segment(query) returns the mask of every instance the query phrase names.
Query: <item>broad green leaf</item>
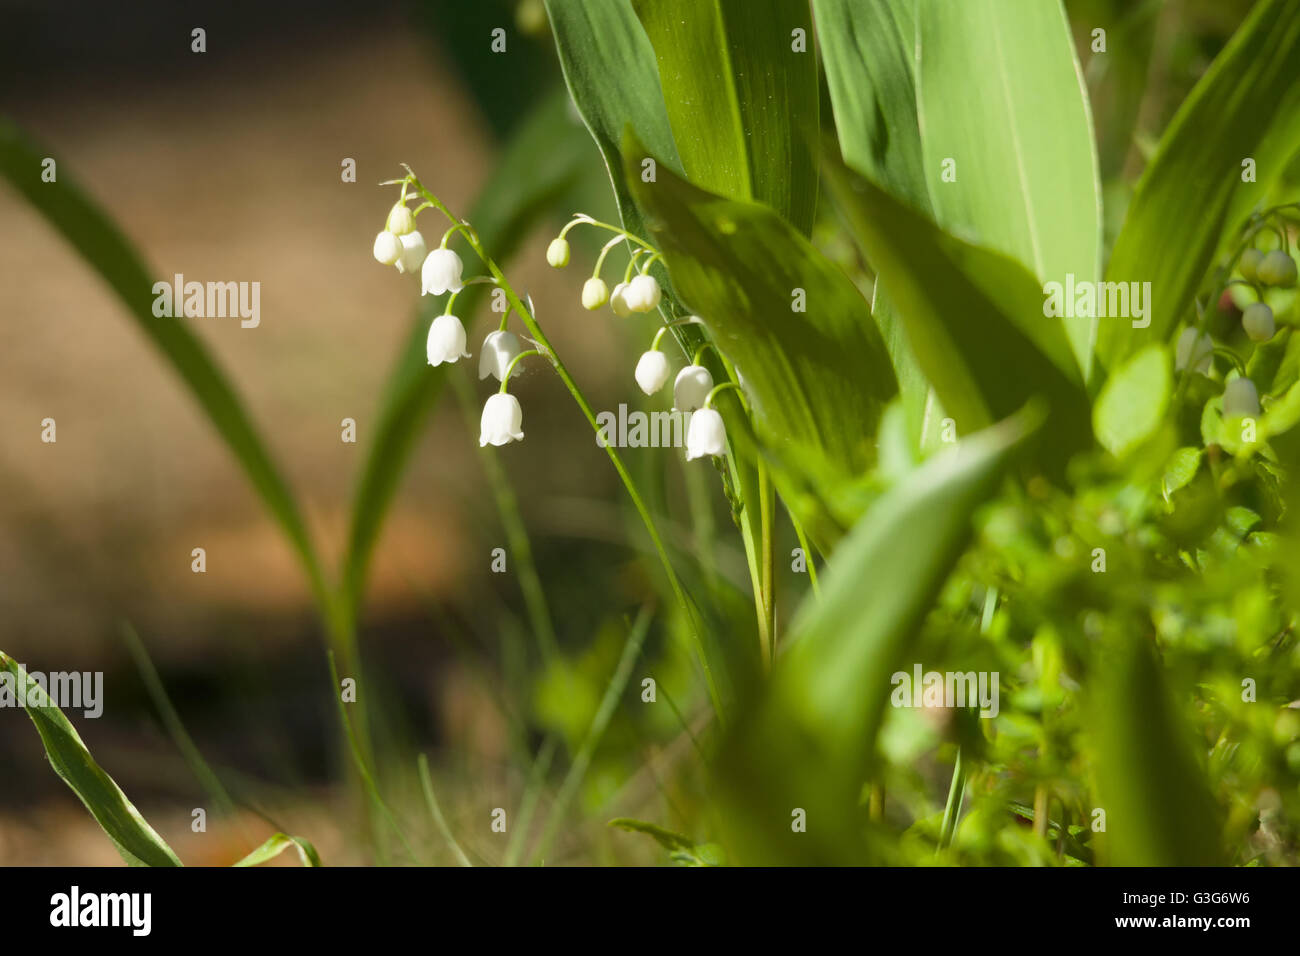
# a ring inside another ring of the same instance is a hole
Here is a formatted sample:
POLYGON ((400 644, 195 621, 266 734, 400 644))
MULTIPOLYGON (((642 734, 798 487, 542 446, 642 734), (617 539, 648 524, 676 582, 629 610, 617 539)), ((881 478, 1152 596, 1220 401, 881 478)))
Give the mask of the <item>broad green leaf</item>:
POLYGON ((682 300, 695 313, 705 317, 717 344, 740 374, 760 441, 785 466, 798 466, 822 492, 861 477, 874 461, 874 435, 883 406, 898 390, 885 347, 870 317, 868 307, 855 285, 781 217, 764 205, 726 199, 697 188, 662 168, 655 184, 634 183, 634 193, 645 214, 682 300))
POLYGON ((772 207, 806 236, 810 233, 816 208, 819 93, 816 57, 811 46, 812 22, 807 0, 632 0, 653 47, 671 127, 685 173, 695 185, 730 199, 758 201, 772 207), (802 31, 802 49, 797 49, 797 31, 802 31))
POLYGON ((1089 676, 1096 697, 1090 702, 1091 726, 1096 748, 1095 778, 1106 817, 1105 842, 1109 864, 1121 866, 1188 866, 1222 865, 1219 816, 1208 787, 1206 774, 1193 750, 1193 737, 1169 695, 1149 637, 1136 626, 1113 633, 1104 652, 1097 656, 1096 673, 1089 676))
POLYGON ((1097 355, 1104 367, 1112 368, 1144 343, 1166 339, 1191 305, 1220 241, 1233 200, 1241 186, 1242 160, 1253 155, 1277 124, 1294 124, 1294 117, 1279 112, 1300 86, 1300 5, 1291 0, 1261 0, 1188 97, 1164 134, 1156 156, 1143 175, 1112 254, 1107 273, 1108 281, 1152 283, 1150 328, 1133 329, 1128 320, 1102 320, 1097 355))
POLYGON ((1122 457, 1152 435, 1162 424, 1172 389, 1172 377, 1169 357, 1163 345, 1152 344, 1134 355, 1109 377, 1099 394, 1093 410, 1094 430, 1100 445, 1117 457, 1122 457))
POLYGON ((856 863, 869 858, 856 812, 859 792, 874 759, 877 737, 893 687, 890 675, 912 662, 907 656, 929 607, 970 538, 973 511, 996 491, 1017 447, 1042 420, 1042 410, 1031 409, 936 454, 881 498, 843 540, 822 575, 820 599, 806 600, 796 613, 783 655, 775 663, 772 678, 748 713, 739 716, 720 756, 720 780, 727 802, 732 851, 745 862, 856 863), (805 808, 809 823, 806 833, 790 833, 791 807, 805 808))
POLYGON ((5 696, 25 694, 25 710, 40 735, 52 768, 75 793, 112 841, 125 861, 131 865, 164 866, 182 866, 181 862, 169 846, 147 822, 114 781, 95 761, 75 729, 37 682, 30 678, 14 659, 0 651, 0 688, 5 696))
POLYGON ((313 545, 294 498, 247 415, 240 400, 198 338, 191 333, 184 319, 153 316, 153 278, 130 244, 104 212, 84 194, 64 167, 57 183, 43 183, 40 177, 42 159, 55 153, 28 140, 12 123, 0 121, 0 173, 76 250, 119 297, 139 329, 162 354, 192 394, 244 470, 250 482, 284 532, 304 568, 318 599, 324 604, 329 590, 313 545))
MULTIPOLYGON (((814 11, 840 147, 844 162, 917 210, 930 214, 931 206, 922 158, 915 88, 915 0, 883 0, 874 4, 847 0, 814 0, 814 11)), ((882 280, 876 280, 871 310, 888 348, 900 387, 911 443, 917 449, 938 438, 943 411, 908 344, 903 324, 882 280)))
POLYGON ((235 864, 234 867, 247 867, 258 866, 278 856, 285 850, 291 847, 295 848, 303 866, 315 868, 323 865, 313 845, 307 840, 282 833, 276 833, 261 845, 235 864))
POLYGON ((1087 443, 1090 432, 1089 409, 1076 364, 1062 326, 1044 319, 1044 297, 1035 279, 1015 260, 955 238, 881 189, 829 158, 824 165, 852 228, 896 306, 912 351, 960 434, 970 434, 1014 413, 1036 394, 1048 400, 1053 423, 1044 439, 1054 465, 1087 443))
MULTIPOLYGON (((391 373, 379 417, 354 496, 350 532, 343 567, 343 588, 350 619, 354 619, 362 597, 369 564, 383 521, 422 426, 441 391, 447 371, 428 367, 424 347, 428 326, 443 304, 425 296, 417 319, 391 373)), ((491 255, 503 262, 524 239, 532 222, 549 210, 549 204, 586 169, 586 148, 567 116, 566 99, 559 93, 548 98, 518 130, 468 216, 491 255)), ((457 301, 462 315, 469 316, 485 293, 486 285, 467 286, 457 301)))
MULTIPOLYGON (((936 219, 946 229, 1023 262, 1039 282, 1094 282, 1101 276, 1101 205, 1098 163, 1089 108, 1066 16, 1059 0, 917 0, 917 98, 925 172, 936 219), (943 174, 951 159, 952 182, 943 174)), ((1074 354, 1087 380, 1095 338, 1096 318, 1064 318, 1074 354)))
MULTIPOLYGON (((644 226, 632 198, 621 149, 625 128, 631 124, 640 140, 659 161, 680 172, 681 164, 666 109, 654 51, 632 8, 631 0, 545 0, 559 57, 571 97, 604 158, 626 230, 645 236, 644 226)), ((636 173, 639 177, 641 157, 637 157, 636 173)))
POLYGON ((930 208, 929 189, 923 163, 917 107, 915 69, 915 0, 881 0, 869 4, 853 0, 813 0, 819 39, 840 147, 846 163, 913 207, 927 212, 930 208))
POLYGON ((1166 501, 1176 492, 1187 486, 1195 477, 1200 467, 1203 452, 1199 447, 1185 446, 1175 450, 1166 466, 1162 481, 1162 493, 1166 501))

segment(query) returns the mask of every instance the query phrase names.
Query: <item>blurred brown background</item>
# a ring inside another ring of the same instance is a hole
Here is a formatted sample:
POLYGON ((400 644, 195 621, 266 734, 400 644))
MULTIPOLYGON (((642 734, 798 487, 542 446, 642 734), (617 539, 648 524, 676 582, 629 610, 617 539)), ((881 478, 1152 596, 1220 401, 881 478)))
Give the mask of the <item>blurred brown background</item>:
MULTIPOLYGON (((115 219, 160 279, 261 282, 261 327, 243 330, 236 319, 186 319, 226 372, 297 495, 329 562, 343 545, 352 493, 386 380, 414 319, 419 282, 376 264, 370 247, 396 191, 375 186, 408 163, 456 210, 466 214, 510 125, 558 77, 530 4, 242 3, 10 3, 0 4, 3 112, 51 150, 61 178, 75 179, 115 219), (488 23, 508 27, 513 48, 487 74, 488 23), (340 421, 358 422, 358 444, 340 442, 340 421), (206 28, 207 53, 191 53, 191 29, 206 28), (340 181, 343 158, 356 159, 357 183, 340 181)), ((143 809, 162 801, 174 817, 154 820, 185 859, 213 850, 187 847, 188 815, 172 806, 197 788, 158 724, 120 637, 123 620, 139 630, 189 727, 212 761, 293 783, 323 784, 337 769, 319 628, 306 582, 284 541, 223 443, 93 270, 12 190, 0 192, 0 603, 3 648, 33 670, 106 670, 104 718, 76 722, 91 749, 143 809), (41 419, 57 420, 57 444, 40 443, 41 419), (207 550, 207 574, 190 572, 194 547, 207 550)), ((501 721, 462 679, 432 605, 518 604, 516 582, 488 573, 489 549, 505 544, 463 419, 448 389, 420 442, 378 547, 363 622, 362 643, 414 709, 412 733, 448 748, 464 743, 489 759, 502 756, 501 721)), ((48 767, 25 716, 0 711, 0 863, 118 862, 112 847, 48 767)), ((528 441, 505 450, 505 466, 530 485, 520 491, 527 520, 546 528, 548 516, 611 488, 607 467, 559 384, 533 372, 519 383, 528 441)), ((510 270, 517 286, 531 292, 551 336, 584 383, 616 403, 626 391, 616 329, 576 307, 582 268, 556 274, 543 260, 550 227, 533 236, 510 270)), ((585 544, 534 532, 540 563, 604 559, 585 544)), ((342 847, 322 818, 300 824, 336 863, 342 847)), ((470 325, 472 359, 488 325, 470 325)))

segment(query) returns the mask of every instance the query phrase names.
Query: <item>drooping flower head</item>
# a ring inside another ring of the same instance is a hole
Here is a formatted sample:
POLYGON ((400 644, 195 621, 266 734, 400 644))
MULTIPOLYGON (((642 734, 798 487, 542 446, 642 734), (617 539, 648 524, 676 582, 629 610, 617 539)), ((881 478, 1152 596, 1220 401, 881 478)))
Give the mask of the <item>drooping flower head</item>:
POLYGON ((491 332, 485 339, 480 352, 479 375, 480 380, 485 379, 490 374, 500 381, 504 381, 511 363, 521 352, 521 344, 517 335, 510 331, 499 330, 491 332))
POLYGON ((1259 416, 1261 410, 1257 388, 1250 379, 1243 376, 1228 382, 1223 393, 1222 410, 1225 419, 1259 416))
POLYGON ((557 237, 549 244, 546 255, 548 263, 555 268, 563 268, 567 266, 570 260, 571 251, 568 241, 562 237, 557 237))
POLYGON ((391 232, 398 236, 406 235, 415 229, 415 219, 410 210, 402 201, 393 206, 387 219, 387 231, 391 232))
POLYGON ((635 378, 639 386, 646 395, 653 395, 662 389, 668 380, 670 373, 670 369, 668 360, 664 353, 658 349, 653 349, 642 354, 635 369, 635 378))
POLYGON ((687 435, 687 448, 686 459, 690 461, 701 457, 721 455, 726 451, 726 432, 722 416, 712 407, 704 407, 692 413, 687 435))
POLYGON ((480 447, 488 445, 498 446, 523 439, 521 406, 515 397, 507 392, 497 392, 488 398, 482 410, 480 436, 480 447))
POLYGON ((609 300, 612 311, 618 316, 623 317, 630 315, 632 311, 626 299, 626 294, 628 287, 628 283, 619 282, 610 294, 609 300))
POLYGON ((466 350, 467 336, 463 323, 457 316, 445 314, 434 319, 429 330, 426 345, 427 360, 429 365, 437 366, 445 362, 452 363, 463 357, 469 357, 470 353, 466 350))
POLYGON ((651 311, 657 307, 661 298, 661 291, 656 279, 652 275, 642 274, 633 278, 624 291, 623 298, 629 310, 634 312, 643 313, 651 311))
POLYGON ((404 249, 403 245, 399 237, 390 231, 384 230, 377 235, 373 249, 374 258, 384 265, 393 266, 398 264, 402 256, 404 249))
POLYGON ((702 407, 714 384, 711 374, 706 367, 698 365, 690 365, 683 368, 678 374, 674 383, 674 411, 691 412, 702 407))
POLYGON ((396 263, 398 271, 405 274, 416 274, 426 257, 427 251, 425 241, 419 231, 413 231, 399 237, 402 247, 402 256, 396 263))
POLYGON ((422 294, 441 295, 448 291, 455 293, 460 292, 463 287, 462 279, 463 263, 455 251, 443 247, 430 251, 424 260, 421 271, 422 281, 422 294))
POLYGON ((598 277, 592 277, 585 281, 582 292, 582 304, 585 309, 590 310, 598 309, 609 300, 609 291, 605 281, 598 277))

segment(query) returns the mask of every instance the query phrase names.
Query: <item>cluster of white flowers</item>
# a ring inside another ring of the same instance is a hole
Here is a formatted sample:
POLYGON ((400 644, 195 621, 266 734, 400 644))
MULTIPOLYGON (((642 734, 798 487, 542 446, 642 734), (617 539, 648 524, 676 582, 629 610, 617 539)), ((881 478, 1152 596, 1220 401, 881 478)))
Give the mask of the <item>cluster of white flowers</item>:
MULTIPOLYGON (((454 250, 447 248, 447 241, 460 227, 454 226, 447 232, 438 248, 428 252, 424 239, 414 226, 419 211, 411 212, 404 197, 390 211, 385 228, 375 239, 374 256, 381 264, 394 266, 402 273, 420 273, 422 295, 449 295, 445 311, 431 322, 426 341, 426 358, 431 367, 470 357, 466 328, 462 320, 451 311, 456 296, 465 286, 463 261, 454 250)), ((489 397, 484 406, 481 419, 480 446, 490 445, 498 446, 523 439, 522 410, 516 397, 506 392, 506 383, 517 359, 526 354, 517 335, 501 327, 486 337, 480 353, 479 380, 491 375, 502 383, 500 391, 489 397)))
MULTIPOLYGON (((374 240, 374 257, 382 264, 395 267, 400 273, 420 274, 422 295, 448 295, 445 310, 430 323, 426 343, 427 362, 432 367, 470 357, 465 323, 451 311, 457 296, 469 282, 496 282, 493 278, 463 279, 463 262, 447 241, 462 229, 477 252, 477 241, 467 223, 457 223, 447 230, 437 248, 429 250, 415 223, 420 212, 434 205, 447 212, 435 199, 412 210, 407 205, 407 186, 412 182, 420 188, 413 175, 402 181, 402 198, 391 208, 384 228, 374 240)), ((547 247, 547 262, 557 269, 567 266, 572 255, 566 232, 583 222, 613 231, 616 236, 605 245, 582 291, 582 305, 592 311, 607 303, 617 316, 655 312, 662 302, 662 290, 649 268, 661 257, 649 244, 620 229, 579 214, 547 247), (637 244, 623 278, 611 292, 600 274, 608 252, 625 241, 637 244)), ((517 398, 506 390, 515 365, 524 357, 541 354, 545 344, 526 350, 519 336, 507 329, 504 319, 500 327, 487 335, 480 351, 479 380, 492 376, 501 383, 499 391, 487 398, 480 421, 480 446, 498 446, 523 439, 522 410, 517 398)), ((698 352, 692 362, 677 373, 673 388, 674 411, 692 414, 687 434, 687 460, 726 453, 727 437, 722 417, 712 406, 713 397, 722 389, 739 387, 729 382, 716 387, 698 352)), ((701 322, 696 316, 668 321, 659 328, 649 350, 642 355, 636 366, 634 378, 646 396, 661 392, 671 375, 670 363, 659 345, 665 332, 674 325, 701 322)))
MULTIPOLYGON (((612 230, 616 234, 602 249, 591 276, 583 285, 581 301, 584 308, 592 312, 607 303, 616 316, 655 312, 662 300, 662 291, 658 282, 648 270, 661 255, 647 244, 617 228, 578 214, 547 247, 547 261, 554 268, 564 268, 570 262, 571 250, 565 234, 579 224, 590 224, 612 230), (610 290, 601 273, 607 254, 615 247, 627 241, 639 243, 630 258, 624 278, 610 290), (638 258, 647 253, 646 258, 638 264, 638 258)), ((693 362, 680 370, 673 385, 674 410, 691 414, 687 437, 687 460, 726 453, 726 431, 721 415, 711 407, 715 387, 711 372, 699 363, 698 353, 693 362)), ((647 396, 661 392, 671 376, 670 362, 660 347, 662 336, 673 325, 702 322, 696 315, 670 321, 658 329, 649 350, 641 355, 634 372, 636 383, 647 396)))

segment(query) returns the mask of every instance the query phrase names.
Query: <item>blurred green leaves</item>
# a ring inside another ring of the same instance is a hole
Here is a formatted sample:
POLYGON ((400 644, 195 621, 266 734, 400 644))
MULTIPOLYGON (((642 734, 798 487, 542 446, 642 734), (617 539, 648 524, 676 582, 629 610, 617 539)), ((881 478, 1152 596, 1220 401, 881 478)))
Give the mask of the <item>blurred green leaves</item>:
POLYGON ((799 608, 770 683, 758 692, 736 723, 719 756, 719 784, 727 799, 730 851, 748 863, 863 863, 870 855, 861 838, 860 791, 875 755, 877 737, 892 688, 891 674, 903 666, 920 624, 970 536, 972 513, 997 489, 1017 447, 1042 421, 1042 410, 1031 408, 932 457, 908 479, 881 497, 844 539, 823 573, 820 599, 809 599, 799 608), (809 823, 806 832, 791 832, 791 809, 805 809, 809 823), (867 587, 872 599, 862 600, 867 587))
POLYGON ((1110 369, 1145 342, 1166 339, 1192 303, 1220 242, 1230 209, 1242 183, 1243 164, 1271 134, 1275 124, 1295 125, 1293 116, 1278 112, 1284 104, 1294 103, 1300 83, 1300 7, 1291 0, 1261 0, 1191 93, 1162 137, 1158 152, 1142 177, 1113 250, 1107 272, 1107 280, 1150 282, 1153 292, 1149 329, 1136 332, 1122 319, 1101 322, 1097 358, 1110 369))
POLYGON ((1093 411, 1094 430, 1100 444, 1117 457, 1122 457, 1152 435, 1164 420, 1172 388, 1172 378, 1169 355, 1163 345, 1153 344, 1142 350, 1127 361, 1108 379, 1099 395, 1093 411))

